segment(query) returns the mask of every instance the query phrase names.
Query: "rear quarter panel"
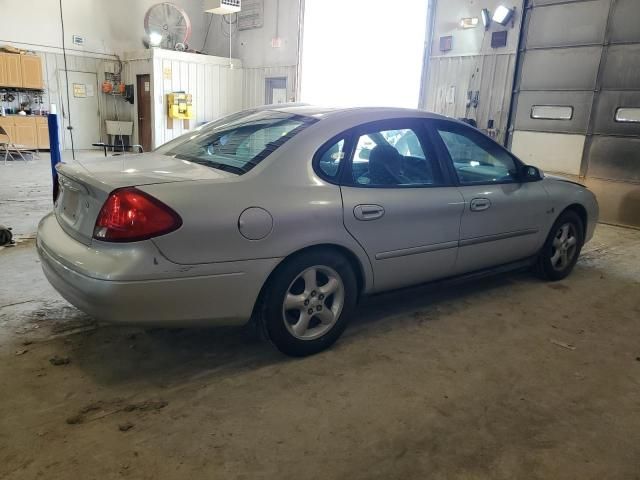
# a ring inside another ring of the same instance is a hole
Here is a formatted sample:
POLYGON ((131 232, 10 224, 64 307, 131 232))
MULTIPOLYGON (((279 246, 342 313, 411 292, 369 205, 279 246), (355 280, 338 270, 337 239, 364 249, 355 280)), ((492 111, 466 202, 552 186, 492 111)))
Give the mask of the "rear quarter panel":
POLYGON ((335 242, 344 243, 341 209, 342 205, 339 188, 332 185, 288 185, 266 184, 255 178, 247 182, 216 184, 201 182, 147 186, 140 188, 170 206, 182 217, 183 226, 175 232, 157 238, 153 241, 167 258, 179 264, 191 264, 223 262, 263 258, 283 257, 296 250, 318 243, 335 242), (262 240, 249 240, 241 234, 238 226, 240 215, 249 207, 259 207, 269 212, 273 220, 272 231, 262 240))

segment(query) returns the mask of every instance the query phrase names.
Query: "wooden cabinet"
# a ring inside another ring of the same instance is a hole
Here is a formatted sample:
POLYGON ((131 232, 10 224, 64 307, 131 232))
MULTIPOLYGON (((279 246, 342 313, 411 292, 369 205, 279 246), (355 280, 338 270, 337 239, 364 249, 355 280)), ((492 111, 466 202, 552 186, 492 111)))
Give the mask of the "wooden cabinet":
POLYGON ((5 57, 6 54, 2 53, 0 53, 0 86, 3 86, 7 84, 7 69, 5 57))
MULTIPOLYGON (((0 117, 0 124, 7 132, 13 143, 20 147, 30 149, 49 149, 48 124, 47 117, 35 116, 15 116, 0 117)), ((8 140, 7 138, 0 135, 0 142, 8 140)))
POLYGON ((36 117, 37 141, 37 147, 40 149, 50 149, 49 138, 48 122, 47 117, 36 117))
POLYGON ((13 142, 15 139, 15 128, 13 120, 11 117, 0 117, 0 126, 7 132, 8 136, 0 134, 0 143, 8 142, 10 138, 13 142))
POLYGON ((37 146, 37 130, 35 120, 35 118, 29 117, 22 118, 22 117, 18 116, 14 117, 15 133, 15 138, 14 142, 19 146, 23 146, 28 148, 37 146))
POLYGON ((3 64, 0 68, 4 72, 1 75, 3 81, 0 85, 7 87, 16 87, 21 88, 23 87, 22 76, 22 72, 20 59, 21 55, 14 54, 0 53, 0 64, 3 64))
POLYGON ((36 89, 40 90, 44 88, 41 58, 34 55, 26 55, 12 54, 0 52, 0 86, 5 87, 36 89))
POLYGON ((43 80, 41 60, 38 56, 30 55, 22 55, 20 59, 22 83, 23 88, 36 89, 43 89, 43 80))

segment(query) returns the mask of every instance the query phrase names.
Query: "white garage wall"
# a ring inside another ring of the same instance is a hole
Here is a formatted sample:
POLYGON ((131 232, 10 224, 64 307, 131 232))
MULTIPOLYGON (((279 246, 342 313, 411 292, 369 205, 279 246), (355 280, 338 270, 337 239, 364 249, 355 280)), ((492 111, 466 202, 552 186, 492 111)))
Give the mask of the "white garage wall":
POLYGON ((224 116, 242 109, 242 96, 243 74, 242 63, 234 58, 232 62, 234 68, 230 68, 229 59, 205 55, 191 54, 158 49, 152 49, 152 112, 154 119, 153 144, 155 148, 195 128, 201 124, 224 116), (173 128, 168 128, 167 101, 167 94, 183 90, 193 95, 195 118, 190 121, 186 129, 181 121, 173 121, 173 128))
MULTIPOLYGON (((112 0, 108 2, 80 0, 62 0, 63 9, 68 70, 96 73, 99 85, 104 79, 105 65, 116 62, 116 54, 122 55, 124 51, 141 49, 142 45, 144 14, 149 7, 158 2, 154 0, 112 0), (85 36, 85 46, 74 45, 71 37, 75 34, 85 36)), ((0 0, 1 23, 0 32, 0 43, 36 52, 42 58, 45 91, 44 102, 57 104, 59 113, 63 113, 63 101, 66 109, 66 92, 60 90, 58 73, 64 70, 59 2, 54 0, 0 0)), ((136 119, 136 108, 120 99, 98 93, 101 131, 96 133, 106 140, 104 120, 118 118, 122 120, 136 119)), ((184 8, 192 23, 192 44, 201 47, 204 37, 203 25, 204 17, 202 0, 171 0, 184 8)), ((135 83, 135 73, 150 73, 150 67, 137 65, 138 70, 131 71, 131 65, 125 64, 122 74, 125 83, 135 83)), ((133 141, 137 143, 137 132, 135 128, 133 141)))
POLYGON ((488 0, 481 2, 474 0, 436 0, 435 5, 435 14, 431 53, 428 65, 428 72, 424 98, 421 108, 453 117, 466 117, 475 119, 480 129, 486 129, 489 119, 494 120, 498 142, 504 140, 511 100, 511 93, 515 71, 516 55, 522 11, 522 0, 513 0, 509 2, 498 0, 488 0), (463 29, 458 25, 462 17, 480 17, 482 8, 487 8, 492 12, 500 4, 516 7, 515 27, 493 24, 487 33, 482 25, 471 29, 463 29), (503 30, 508 30, 507 46, 499 49, 491 49, 491 33, 503 30), (477 109, 466 107, 468 91, 479 91, 479 103, 477 109), (443 36, 453 36, 452 51, 440 52, 439 39, 443 36))
MULTIPOLYGON (((75 55, 67 55, 67 67, 68 71, 95 73, 97 82, 94 86, 98 100, 101 130, 95 134, 96 141, 100 139, 105 140, 105 127, 104 120, 115 118, 116 112, 121 120, 129 120, 133 118, 133 111, 130 104, 124 102, 121 97, 115 98, 100 94, 100 84, 104 76, 105 68, 109 65, 115 65, 115 57, 107 56, 75 55)), ((64 119, 66 119, 66 100, 67 92, 61 89, 60 75, 65 71, 63 54, 50 51, 45 52, 39 51, 35 53, 41 58, 42 64, 43 80, 45 87, 43 98, 43 108, 48 109, 50 104, 56 104, 59 114, 63 116, 63 122, 60 122, 60 138, 63 138, 64 119)), ((17 98, 13 103, 8 105, 15 109, 20 105, 17 98)))
MULTIPOLYGON (((158 3, 158 0, 119 0, 99 1, 77 0, 62 0, 66 38, 66 46, 69 52, 77 51, 87 54, 112 54, 142 48, 143 26, 144 14, 151 5, 158 3), (81 48, 71 42, 73 34, 85 36, 86 42, 81 48)), ((41 51, 50 49, 57 50, 62 48, 59 2, 55 0, 0 0, 0 11, 2 15, 0 33, 0 44, 5 43, 16 44, 22 48, 28 48, 41 51)), ((204 40, 203 23, 203 2, 199 0, 172 0, 172 2, 184 8, 191 20, 193 33, 191 43, 199 48, 204 40)))
MULTIPOLYGON (((293 101, 297 100, 296 95, 298 83, 298 47, 300 0, 263 0, 263 27, 241 31, 232 29, 231 46, 231 53, 233 57, 241 59, 246 70, 242 89, 243 95, 243 109, 265 104, 265 79, 271 77, 287 77, 287 97, 293 101), (280 46, 274 47, 271 41, 276 37, 280 39, 280 46)), ((211 26, 205 49, 206 54, 228 57, 230 39, 223 33, 230 31, 220 16, 206 14, 204 21, 205 30, 211 19, 211 26)))
POLYGON ((266 92, 265 85, 266 78, 276 78, 278 77, 287 79, 287 100, 293 102, 296 98, 297 74, 297 65, 274 67, 264 67, 244 68, 243 73, 243 102, 242 104, 245 109, 264 105, 266 92))

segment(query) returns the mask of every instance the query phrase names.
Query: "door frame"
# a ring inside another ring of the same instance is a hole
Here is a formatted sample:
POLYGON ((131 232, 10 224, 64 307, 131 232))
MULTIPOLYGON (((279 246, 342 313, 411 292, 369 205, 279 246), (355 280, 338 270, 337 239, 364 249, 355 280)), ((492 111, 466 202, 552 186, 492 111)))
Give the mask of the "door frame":
POLYGON ((151 74, 147 73, 136 74, 135 91, 135 99, 136 103, 135 112, 137 136, 137 141, 143 148, 145 152, 151 151, 153 147, 154 122, 153 117, 153 100, 152 89, 151 74), (148 133, 149 149, 143 144, 142 135, 142 129, 140 126, 140 108, 141 104, 140 100, 142 92, 139 89, 139 82, 145 80, 141 77, 147 77, 149 84, 149 114, 146 123, 148 127, 148 133))
POLYGON ((265 105, 273 104, 273 89, 278 88, 274 84, 282 82, 284 83, 284 88, 288 93, 289 91, 288 80, 286 76, 276 76, 272 77, 265 77, 265 105))

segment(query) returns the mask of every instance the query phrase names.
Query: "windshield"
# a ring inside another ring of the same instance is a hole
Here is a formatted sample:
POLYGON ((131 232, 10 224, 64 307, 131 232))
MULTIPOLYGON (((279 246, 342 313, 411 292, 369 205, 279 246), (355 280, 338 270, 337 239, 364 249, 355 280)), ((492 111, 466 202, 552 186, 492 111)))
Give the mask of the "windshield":
POLYGON ((248 171, 307 126, 317 120, 284 112, 266 110, 256 111, 254 110, 233 115, 211 123, 206 124, 193 131, 179 137, 158 148, 155 152, 184 160, 241 175, 248 171))

